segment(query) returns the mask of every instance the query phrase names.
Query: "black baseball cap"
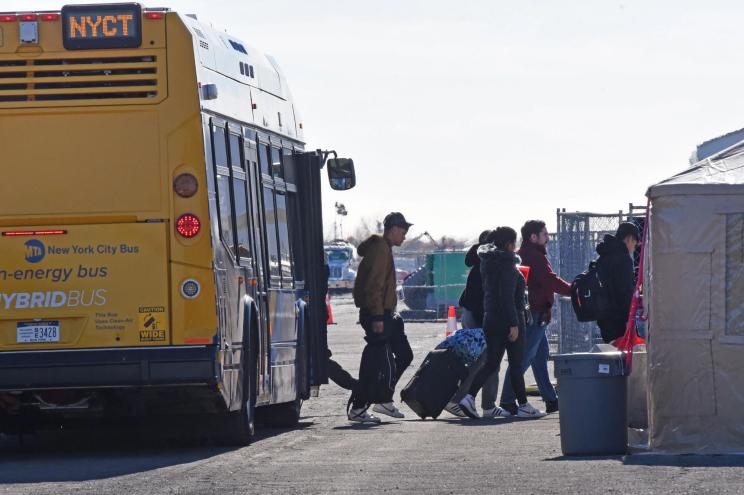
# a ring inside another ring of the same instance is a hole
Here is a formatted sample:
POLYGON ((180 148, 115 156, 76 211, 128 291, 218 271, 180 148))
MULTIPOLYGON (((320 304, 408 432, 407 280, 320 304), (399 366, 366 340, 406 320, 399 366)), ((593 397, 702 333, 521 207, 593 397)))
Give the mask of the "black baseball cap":
POLYGON ((629 236, 635 237, 635 240, 640 242, 640 233, 638 228, 635 223, 629 222, 624 222, 620 224, 617 230, 615 237, 620 240, 623 240, 629 236))
POLYGON ((385 217, 383 223, 385 231, 396 226, 407 230, 414 224, 407 222, 405 218, 402 213, 398 212, 391 212, 385 217))

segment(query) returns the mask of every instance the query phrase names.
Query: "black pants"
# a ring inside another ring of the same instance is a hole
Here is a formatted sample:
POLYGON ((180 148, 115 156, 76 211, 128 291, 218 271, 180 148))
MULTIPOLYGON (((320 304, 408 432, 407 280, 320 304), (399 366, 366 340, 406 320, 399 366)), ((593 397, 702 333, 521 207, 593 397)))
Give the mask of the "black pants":
MULTIPOLYGON (((392 352, 395 359, 396 371, 395 383, 397 383, 406 369, 411 363, 413 359, 413 353, 404 330, 404 321, 398 313, 385 312, 383 322, 383 334, 375 334, 372 330, 372 319, 370 314, 362 308, 359 314, 359 321, 362 327, 365 331, 366 336, 375 341, 386 340, 392 352)), ((365 407, 365 402, 360 398, 353 401, 353 408, 365 407)), ((390 401, 394 400, 392 396, 388 400, 390 401)))
POLYGON ((474 377, 469 390, 469 395, 476 396, 488 378, 494 373, 498 373, 503 356, 506 351, 508 357, 510 378, 517 399, 520 405, 527 402, 524 378, 521 372, 521 366, 525 341, 524 330, 520 330, 517 340, 513 342, 508 341, 508 328, 503 328, 503 323, 497 322, 487 312, 484 316, 484 332, 487 345, 486 350, 487 356, 486 363, 474 377))

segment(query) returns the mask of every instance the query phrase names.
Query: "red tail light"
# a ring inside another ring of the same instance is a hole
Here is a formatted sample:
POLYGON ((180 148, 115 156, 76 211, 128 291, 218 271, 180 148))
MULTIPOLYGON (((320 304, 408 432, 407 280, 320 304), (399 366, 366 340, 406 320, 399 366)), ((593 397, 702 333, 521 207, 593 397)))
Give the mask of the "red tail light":
POLYGON ((20 14, 19 17, 20 21, 23 21, 27 22, 32 21, 37 21, 38 19, 38 14, 20 14))
POLYGON ((162 12, 145 12, 144 15, 145 19, 154 20, 161 20, 165 18, 165 14, 162 12))
POLYGON ((2 236, 9 237, 30 236, 53 235, 62 235, 67 234, 66 230, 32 230, 28 231, 6 231, 2 232, 2 236))
POLYGON ((47 13, 45 14, 41 14, 40 18, 41 18, 42 21, 55 21, 60 19, 60 14, 58 13, 47 13))
POLYGON ((14 22, 17 20, 17 16, 15 15, 9 15, 4 14, 0 15, 0 22, 14 22))
POLYGON ((179 217, 176 222, 176 230, 182 237, 189 238, 195 237, 199 232, 201 228, 201 223, 197 216, 190 214, 184 214, 179 217))

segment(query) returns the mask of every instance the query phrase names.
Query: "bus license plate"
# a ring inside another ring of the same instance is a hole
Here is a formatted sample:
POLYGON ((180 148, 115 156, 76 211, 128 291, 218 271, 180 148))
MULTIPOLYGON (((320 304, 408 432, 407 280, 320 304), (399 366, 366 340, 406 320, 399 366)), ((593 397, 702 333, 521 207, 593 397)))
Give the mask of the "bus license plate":
POLYGON ((21 322, 17 323, 17 343, 38 343, 59 342, 60 336, 60 328, 59 321, 40 321, 38 322, 21 322))

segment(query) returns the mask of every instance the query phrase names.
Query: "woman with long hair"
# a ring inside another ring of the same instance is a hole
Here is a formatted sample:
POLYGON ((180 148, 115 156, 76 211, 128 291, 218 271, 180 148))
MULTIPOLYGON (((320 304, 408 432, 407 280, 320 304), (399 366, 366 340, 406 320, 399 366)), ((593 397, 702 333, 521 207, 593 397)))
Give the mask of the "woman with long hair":
MULTIPOLYGON (((509 227, 499 227, 488 236, 487 242, 477 250, 481 261, 481 274, 484 292, 484 331, 487 344, 486 350, 487 356, 485 364, 474 377, 468 393, 459 403, 463 412, 472 418, 479 418, 474 398, 491 374, 499 372, 501 360, 506 351, 510 366, 510 377, 519 405, 516 417, 529 418, 539 418, 546 414, 535 408, 527 401, 524 378, 520 372, 524 343, 524 336, 526 327, 525 314, 528 308, 525 291, 525 281, 517 268, 520 258, 515 252, 517 237, 516 231, 509 227)), ((494 414, 488 416, 512 416, 509 412, 499 408, 494 414)))

